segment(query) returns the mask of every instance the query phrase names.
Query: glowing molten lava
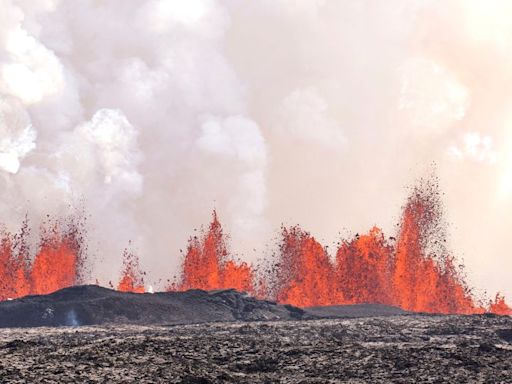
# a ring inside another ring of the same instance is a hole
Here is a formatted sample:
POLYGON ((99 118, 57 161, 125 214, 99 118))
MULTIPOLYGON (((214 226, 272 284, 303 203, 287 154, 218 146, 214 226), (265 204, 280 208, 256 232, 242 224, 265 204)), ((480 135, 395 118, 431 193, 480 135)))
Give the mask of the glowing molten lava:
MULTIPOLYGON (((204 289, 209 290, 232 288, 249 293, 260 298, 303 307, 363 303, 378 303, 398 306, 406 310, 434 313, 456 313, 467 314, 489 312, 504 315, 512 315, 512 310, 499 293, 486 309, 478 305, 466 284, 461 267, 457 267, 446 246, 446 232, 437 184, 430 181, 424 181, 413 189, 404 207, 396 237, 386 238, 381 229, 374 227, 367 233, 341 241, 332 258, 327 251, 312 235, 297 226, 282 229, 279 249, 275 259, 256 268, 234 259, 229 251, 228 238, 224 233, 215 210, 209 227, 190 239, 182 263, 178 281, 169 286, 168 290, 204 289)), ((14 235, 4 232, 0 234, 0 301, 30 294, 43 294, 80 283, 84 260, 82 256, 82 239, 78 226, 72 223, 47 225, 40 239, 36 254, 31 258, 27 242, 29 231, 26 221, 20 233, 14 235)), ((144 293, 144 277, 137 256, 125 251, 121 277, 117 286, 118 291, 144 293)))
POLYGON ((315 239, 298 227, 292 227, 288 229, 284 228, 282 232, 283 239, 280 248, 281 257, 278 265, 276 291, 275 299, 279 302, 303 306, 328 305, 337 302, 336 282, 333 267, 325 250, 315 239))
POLYGON ((73 223, 61 224, 51 224, 51 230, 43 229, 37 252, 31 263, 26 243, 29 230, 25 221, 20 234, 13 235, 3 232, 0 244, 0 300, 20 297, 29 294, 47 294, 65 287, 76 285, 79 281, 79 268, 82 264, 81 253, 81 240, 77 226, 73 223))
POLYGON ((62 234, 56 229, 43 237, 39 250, 35 257, 30 273, 31 294, 45 294, 53 292, 64 287, 76 285, 78 281, 78 268, 80 245, 77 241, 73 233, 66 233, 62 234))
POLYGON ((144 281, 142 276, 143 274, 140 268, 138 258, 133 254, 125 250, 123 260, 123 267, 122 276, 118 284, 117 289, 119 291, 126 292, 145 293, 144 281))
POLYGON ((223 233, 222 227, 214 210, 212 221, 207 232, 203 230, 199 237, 194 237, 190 239, 182 267, 181 281, 176 288, 179 290, 185 290, 193 288, 207 290, 231 288, 248 292, 253 292, 253 274, 250 266, 245 263, 237 263, 230 258, 229 255, 225 237, 223 233))
MULTIPOLYGON (((266 294, 279 302, 303 307, 341 304, 378 303, 398 306, 406 310, 435 313, 481 313, 486 310, 476 304, 463 278, 461 271, 454 266, 454 260, 446 250, 446 237, 437 185, 429 181, 424 182, 413 190, 404 208, 397 241, 388 242, 379 228, 375 227, 367 234, 343 241, 339 247, 333 264, 324 248, 307 233, 297 227, 283 230, 279 256, 275 265, 273 291, 266 294)), ((510 309, 500 296, 488 309, 496 313, 507 313, 510 309)))
POLYGON ((339 299, 338 303, 354 304, 359 303, 372 303, 393 304, 392 270, 393 266, 393 248, 385 240, 382 231, 374 226, 367 235, 356 235, 356 239, 342 242, 336 254, 336 281, 339 299))
POLYGON ((10 235, 3 233, 0 245, 0 300, 5 300, 9 298, 15 298, 24 296, 30 293, 29 268, 28 262, 23 253, 15 253, 13 247, 14 241, 10 235))
POLYGON ((493 303, 492 301, 489 306, 489 312, 501 315, 508 315, 512 316, 512 308, 505 303, 505 297, 497 293, 493 303))
POLYGON ((453 265, 453 260, 447 252, 446 247, 446 238, 444 226, 441 220, 441 209, 438 191, 434 184, 427 184, 414 189, 404 209, 395 255, 392 284, 393 290, 393 303, 402 308, 413 311, 447 313, 473 313, 477 309, 463 280, 453 265))

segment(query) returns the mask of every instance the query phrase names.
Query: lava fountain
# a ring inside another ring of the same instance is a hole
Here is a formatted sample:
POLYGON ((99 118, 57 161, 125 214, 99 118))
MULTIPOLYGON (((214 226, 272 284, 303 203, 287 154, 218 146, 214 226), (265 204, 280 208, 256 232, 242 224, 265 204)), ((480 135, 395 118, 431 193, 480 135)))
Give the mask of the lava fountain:
POLYGON ((137 256, 125 249, 123 256, 123 265, 122 276, 118 284, 117 289, 118 291, 125 292, 144 293, 145 289, 143 275, 139 264, 139 260, 137 256))
MULTIPOLYGON (((335 254, 331 255, 312 235, 298 226, 283 227, 277 253, 272 259, 255 267, 234 258, 229 250, 229 237, 225 234, 215 210, 209 227, 200 230, 198 235, 190 238, 177 281, 169 286, 168 290, 204 289, 209 290, 233 288, 261 298, 303 307, 365 303, 378 303, 398 306, 406 310, 433 313, 454 313, 467 314, 489 312, 512 315, 512 309, 507 305, 503 296, 499 294, 485 308, 479 304, 466 283, 462 268, 457 266, 454 258, 448 250, 439 189, 435 181, 425 179, 412 189, 404 207, 396 235, 387 238, 381 229, 374 227, 367 233, 341 240, 335 254)), ((25 220, 20 233, 12 234, 4 231, 0 233, 0 301, 30 294, 44 294, 84 282, 85 259, 83 230, 78 220, 47 223, 43 226, 35 255, 31 256, 28 245, 29 227, 25 220)), ((144 275, 136 255, 125 250, 121 276, 117 287, 118 291, 145 293, 144 275)))
POLYGON ((82 248, 83 244, 82 230, 80 222, 76 220, 70 220, 59 222, 47 223, 41 230, 41 234, 35 256, 31 259, 27 242, 30 233, 27 221, 23 224, 20 233, 14 235, 4 231, 1 235, 0 246, 0 300, 20 297, 30 294, 47 294, 62 288, 72 286, 81 282, 81 275, 80 270, 84 263, 82 248))
POLYGON ((413 189, 404 208, 394 255, 392 283, 392 303, 404 309, 425 312, 452 313, 473 313, 479 310, 475 305, 468 288, 462 276, 462 272, 454 267, 453 258, 449 254, 446 247, 446 229, 442 219, 442 209, 437 184, 427 179, 413 189))
POLYGON ((333 266, 325 249, 309 234, 297 226, 282 229, 282 241, 280 245, 280 257, 277 266, 275 289, 275 301, 300 306, 329 305, 338 302, 336 281, 333 266))
POLYGON ((212 221, 208 230, 202 230, 199 236, 190 237, 185 257, 182 264, 182 270, 179 283, 168 288, 174 290, 200 289, 207 290, 231 288, 252 293, 253 293, 253 272, 251 267, 247 264, 243 262, 237 262, 230 257, 226 236, 218 219, 216 211, 214 211, 212 221))
POLYGON ((367 234, 357 235, 351 241, 343 240, 336 254, 336 282, 338 293, 338 303, 350 304, 365 303, 395 304, 392 280, 394 261, 394 249, 386 240, 382 231, 374 226, 367 234))
MULTIPOLYGON (((486 309, 479 305, 466 284, 462 267, 456 267, 454 258, 447 250, 446 225, 443 221, 440 194, 435 180, 423 180, 413 189, 404 207, 396 237, 386 238, 380 228, 374 227, 366 234, 356 236, 350 240, 342 240, 333 260, 322 245, 310 234, 297 226, 282 228, 280 245, 276 259, 270 262, 271 268, 264 273, 244 263, 236 263, 231 259, 221 226, 215 211, 208 231, 203 231, 199 237, 191 238, 182 266, 181 283, 176 286, 181 290, 193 288, 204 289, 234 288, 247 291, 260 297, 302 307, 365 303, 378 303, 398 306, 406 310, 433 313, 458 313, 462 314, 483 313, 486 309), (258 281, 258 289, 254 289, 256 276, 262 276, 258 281)), ((490 303, 487 310, 495 313, 508 314, 510 310, 503 297, 497 296, 494 302, 490 303)))

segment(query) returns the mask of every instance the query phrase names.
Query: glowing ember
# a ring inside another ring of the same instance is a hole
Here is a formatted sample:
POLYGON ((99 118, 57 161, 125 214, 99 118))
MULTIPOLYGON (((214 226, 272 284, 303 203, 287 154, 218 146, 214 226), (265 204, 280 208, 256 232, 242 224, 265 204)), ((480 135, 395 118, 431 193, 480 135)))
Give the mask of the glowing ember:
POLYGON ((141 271, 138 258, 133 254, 125 250, 123 260, 123 267, 122 276, 116 289, 123 292, 145 293, 144 281, 142 277, 143 273, 141 271))

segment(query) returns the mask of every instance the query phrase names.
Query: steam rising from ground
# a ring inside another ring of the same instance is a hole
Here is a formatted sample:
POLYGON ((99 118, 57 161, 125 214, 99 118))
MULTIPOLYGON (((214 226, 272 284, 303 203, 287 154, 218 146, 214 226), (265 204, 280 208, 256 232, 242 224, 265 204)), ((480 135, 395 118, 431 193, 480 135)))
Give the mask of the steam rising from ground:
POLYGON ((512 296, 507 270, 512 269, 508 240, 512 219, 512 138, 510 127, 512 32, 512 8, 507 1, 452 0, 447 2, 398 0, 368 3, 344 1, 263 1, 249 4, 232 1, 129 1, 117 2, 40 0, 5 1, 0 4, 0 211, 7 228, 16 231, 26 213, 36 225, 47 214, 60 216, 82 207, 89 215, 89 252, 98 256, 93 274, 105 279, 118 276, 123 250, 130 243, 156 288, 165 284, 157 281, 179 267, 180 252, 193 229, 207 221, 215 205, 233 238, 233 248, 250 261, 268 251, 270 236, 281 224, 301 224, 325 242, 337 241, 341 230, 366 231, 375 223, 392 233, 409 185, 433 161, 437 162, 452 227, 451 247, 465 258, 470 278, 475 285, 512 296))

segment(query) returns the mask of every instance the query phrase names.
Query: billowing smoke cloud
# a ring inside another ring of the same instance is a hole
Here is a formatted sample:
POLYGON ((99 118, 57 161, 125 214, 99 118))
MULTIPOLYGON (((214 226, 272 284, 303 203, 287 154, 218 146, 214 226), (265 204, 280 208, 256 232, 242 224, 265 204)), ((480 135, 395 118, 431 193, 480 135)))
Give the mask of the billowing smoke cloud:
MULTIPOLYGON (((239 167, 237 179, 234 180, 236 185, 228 192, 225 208, 230 215, 235 226, 233 228, 237 236, 244 236, 244 234, 261 234, 263 222, 262 215, 265 205, 265 169, 267 157, 265 141, 257 124, 250 120, 239 116, 231 116, 224 119, 210 117, 205 119, 201 126, 201 135, 197 141, 198 148, 205 153, 218 158, 222 158, 229 164, 235 163, 239 167)), ((222 181, 223 177, 220 173, 217 180, 222 181)))
POLYGON ((159 0, 114 2, 41 0, 4 0, 0 5, 0 207, 4 225, 15 231, 26 213, 35 225, 47 214, 61 216, 82 205, 89 215, 89 252, 97 261, 92 270, 104 282, 117 277, 122 251, 129 244, 140 257, 148 282, 160 288, 164 279, 176 271, 185 242, 198 226, 207 222, 214 206, 233 237, 233 248, 249 261, 263 255, 280 223, 301 224, 329 245, 339 239, 339 232, 362 232, 375 223, 392 235, 409 185, 435 161, 441 178, 452 235, 451 245, 457 255, 464 256, 473 284, 512 295, 506 270, 512 268, 506 229, 512 224, 512 145, 510 109, 511 7, 506 0, 487 5, 477 0, 356 2, 344 1, 262 1, 249 3, 207 0, 169 1, 159 0))
POLYGON ((343 128, 333 119, 329 118, 327 114, 328 104, 318 94, 314 89, 299 89, 292 92, 284 98, 278 111, 278 121, 276 126, 286 138, 300 139, 307 144, 319 145, 336 149, 342 149, 345 142, 343 128))
POLYGON ((31 151, 35 148, 36 132, 31 124, 29 115, 15 98, 5 97, 0 102, 0 134, 1 138, 0 145, 0 169, 10 173, 17 173, 19 169, 21 160, 31 151))
POLYGON ((471 132, 463 135, 460 144, 451 145, 448 149, 448 153, 454 160, 464 161, 469 159, 474 161, 486 163, 492 165, 496 163, 497 159, 497 155, 493 148, 493 141, 491 136, 483 136, 475 132, 471 132))
POLYGON ((88 228, 89 252, 98 262, 92 271, 104 280, 117 277, 122 250, 130 241, 154 280, 172 275, 178 264, 179 252, 194 228, 207 221, 212 210, 216 205, 235 236, 241 243, 260 241, 265 230, 267 146, 259 125, 250 118, 242 80, 238 78, 223 51, 223 40, 230 23, 227 9, 212 1, 169 2, 165 1, 129 1, 122 4, 81 1, 74 4, 59 1, 7 2, 0 5, 7 21, 1 26, 0 105, 1 120, 0 163, 3 181, 1 210, 9 229, 15 230, 26 212, 35 225, 47 214, 61 216, 82 205, 90 216, 88 228))

